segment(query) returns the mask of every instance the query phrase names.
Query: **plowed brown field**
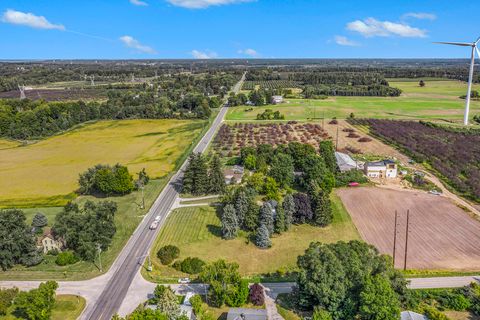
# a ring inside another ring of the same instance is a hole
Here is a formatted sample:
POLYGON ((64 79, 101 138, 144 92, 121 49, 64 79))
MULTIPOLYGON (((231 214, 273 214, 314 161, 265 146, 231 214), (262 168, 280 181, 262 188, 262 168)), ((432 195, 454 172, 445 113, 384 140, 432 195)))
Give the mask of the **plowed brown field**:
POLYGON ((395 267, 400 268, 404 267, 406 228, 406 212, 410 209, 410 222, 407 261, 407 269, 464 270, 480 270, 480 222, 472 218, 468 214, 445 198, 415 191, 400 191, 369 187, 367 188, 358 188, 342 189, 337 191, 360 233, 365 241, 374 245, 383 253, 393 255, 395 210, 399 211, 398 220, 396 254, 395 267))

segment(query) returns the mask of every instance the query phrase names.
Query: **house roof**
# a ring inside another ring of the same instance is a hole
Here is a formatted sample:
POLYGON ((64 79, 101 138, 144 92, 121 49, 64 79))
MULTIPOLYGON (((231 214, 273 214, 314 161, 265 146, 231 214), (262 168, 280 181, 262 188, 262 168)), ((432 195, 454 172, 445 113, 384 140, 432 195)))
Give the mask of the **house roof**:
POLYGON ((340 171, 346 171, 357 168, 357 165, 355 161, 347 154, 339 152, 335 152, 335 155, 338 167, 339 167, 340 171))
POLYGON ((267 318, 267 313, 265 309, 256 309, 236 308, 231 308, 228 313, 227 320, 266 320, 267 318))
POLYGON ((401 312, 401 320, 426 320, 428 319, 424 316, 420 314, 410 311, 405 311, 401 312))
POLYGON ((383 167, 389 164, 394 164, 396 163, 392 160, 386 159, 387 160, 383 160, 374 162, 368 162, 366 163, 366 167, 383 167))

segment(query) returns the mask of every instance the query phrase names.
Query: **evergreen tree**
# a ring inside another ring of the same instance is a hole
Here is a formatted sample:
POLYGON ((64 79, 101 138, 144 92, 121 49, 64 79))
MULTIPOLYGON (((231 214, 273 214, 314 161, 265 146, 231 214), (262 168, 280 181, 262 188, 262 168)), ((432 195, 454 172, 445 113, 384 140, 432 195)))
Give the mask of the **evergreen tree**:
POLYGON ((208 175, 208 168, 207 163, 205 157, 201 154, 199 153, 196 160, 197 162, 195 174, 194 187, 192 194, 197 195, 203 195, 207 193, 209 188, 208 175))
POLYGON ((262 225, 266 227, 269 233, 269 235, 273 234, 274 230, 274 223, 273 210, 274 210, 271 204, 267 202, 265 203, 264 203, 260 210, 259 221, 259 223, 262 227, 262 225))
POLYGON ((258 226, 259 214, 259 206, 252 200, 250 202, 244 219, 243 226, 247 231, 254 231, 256 230, 258 226))
POLYGON ((333 320, 333 319, 330 313, 327 311, 323 309, 319 308, 315 308, 314 312, 312 316, 312 320, 333 320))
POLYGON ((41 228, 47 225, 48 224, 48 220, 46 216, 42 213, 41 212, 37 212, 34 217, 32 221, 32 226, 37 228, 41 228))
POLYGON ((331 201, 329 195, 325 192, 320 189, 314 197, 315 206, 314 219, 315 224, 319 226, 324 227, 328 225, 332 222, 333 218, 333 213, 331 205, 331 201))
POLYGON ((293 222, 294 216, 295 210, 296 212, 294 199, 292 195, 293 194, 287 194, 283 201, 282 206, 284 210, 285 220, 285 230, 289 230, 293 222))
POLYGON ((155 298, 157 302, 157 310, 166 315, 167 315, 169 320, 173 320, 177 319, 180 315, 180 308, 178 299, 171 289, 168 287, 164 287, 164 289, 156 289, 161 286, 157 286, 155 290, 155 298))
POLYGON ((261 224, 257 231, 255 239, 255 244, 260 248, 266 249, 271 247, 271 241, 269 237, 270 234, 268 228, 263 224, 261 224))
POLYGON ((209 190, 211 194, 221 194, 225 192, 226 187, 225 178, 222 170, 222 166, 220 160, 220 159, 217 154, 215 154, 211 162, 209 177, 209 181, 210 185, 209 190))
POLYGON ((280 234, 281 233, 285 231, 286 231, 285 218, 285 212, 282 206, 280 205, 278 205, 276 210, 275 225, 274 229, 276 233, 280 234))
POLYGON ((239 226, 235 210, 235 208, 232 204, 228 204, 224 207, 221 221, 222 223, 222 235, 224 239, 232 239, 236 238, 238 232, 239 226))
POLYGON ((193 153, 189 156, 189 161, 184 173, 183 180, 183 192, 193 194, 195 175, 195 170, 196 172, 195 166, 197 165, 196 160, 196 155, 197 154, 193 153))
POLYGON ((239 225, 243 226, 246 217, 249 209, 250 204, 250 200, 246 193, 242 188, 238 193, 234 204, 236 212, 239 225))

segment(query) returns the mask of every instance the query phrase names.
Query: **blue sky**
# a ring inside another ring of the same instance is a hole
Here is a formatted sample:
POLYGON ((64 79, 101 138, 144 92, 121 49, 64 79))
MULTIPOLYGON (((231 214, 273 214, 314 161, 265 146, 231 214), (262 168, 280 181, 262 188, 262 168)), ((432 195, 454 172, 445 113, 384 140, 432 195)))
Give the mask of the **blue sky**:
POLYGON ((248 57, 271 58, 428 58, 433 57, 464 58, 468 57, 468 49, 436 45, 431 41, 472 41, 480 36, 478 13, 480 9, 480 1, 468 0, 400 0, 396 1, 344 0, 145 0, 1 0, 0 5, 0 59, 121 59, 164 58, 243 58, 248 57))

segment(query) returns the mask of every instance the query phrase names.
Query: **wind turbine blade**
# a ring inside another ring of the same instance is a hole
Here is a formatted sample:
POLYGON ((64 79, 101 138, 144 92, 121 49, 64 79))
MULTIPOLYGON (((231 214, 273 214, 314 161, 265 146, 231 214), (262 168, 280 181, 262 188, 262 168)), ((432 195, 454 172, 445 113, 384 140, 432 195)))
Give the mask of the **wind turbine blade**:
POLYGON ((453 42, 433 42, 436 44, 442 44, 453 45, 460 46, 471 47, 472 45, 473 44, 469 43, 453 42))
POLYGON ((478 47, 475 47, 477 54, 480 60, 480 49, 479 51, 478 47))

